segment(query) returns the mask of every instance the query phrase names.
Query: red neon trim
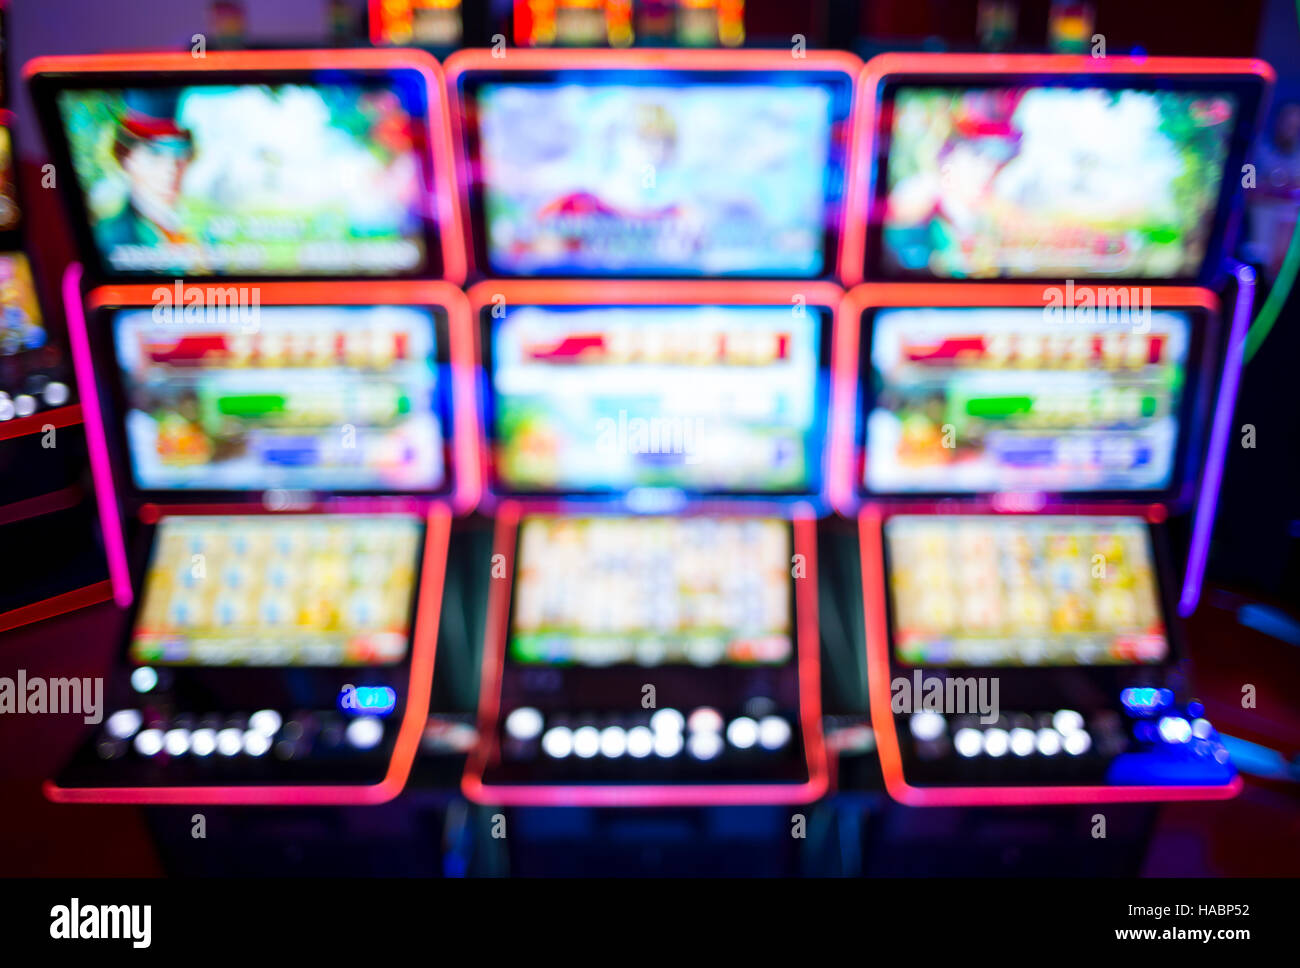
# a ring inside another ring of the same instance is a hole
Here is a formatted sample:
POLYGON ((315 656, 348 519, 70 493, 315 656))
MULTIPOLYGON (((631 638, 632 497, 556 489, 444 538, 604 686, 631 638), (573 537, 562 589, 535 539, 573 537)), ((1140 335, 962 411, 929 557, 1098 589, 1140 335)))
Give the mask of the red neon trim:
MULTIPOLYGON (((904 306, 931 307, 981 307, 1026 306, 1042 308, 1048 304, 1045 295, 1049 290, 1064 294, 1065 283, 1060 281, 990 283, 974 286, 960 282, 865 283, 850 290, 845 301, 859 312, 868 308, 904 306)), ((1073 293, 1111 289, 1150 290, 1153 308, 1201 308, 1217 313, 1219 305, 1217 297, 1211 290, 1195 286, 1117 285, 1093 281, 1073 284, 1073 293)))
POLYGON ((81 501, 84 496, 84 491, 80 485, 74 484, 57 490, 0 506, 0 526, 35 517, 53 513, 73 507, 81 501))
POLYGON ((816 71, 839 70, 856 77, 864 63, 852 53, 830 50, 807 50, 803 58, 795 59, 789 51, 748 49, 675 49, 671 48, 591 49, 563 49, 511 48, 505 56, 497 56, 489 48, 455 50, 446 60, 444 69, 449 82, 455 84, 462 74, 476 70, 496 73, 508 71, 620 70, 727 71, 816 71))
POLYGON ((63 428, 84 422, 80 404, 72 404, 14 419, 0 424, 0 441, 42 432, 48 426, 63 428))
POLYGON ((879 508, 866 506, 859 517, 868 682, 872 722, 881 767, 887 791, 894 800, 912 806, 993 806, 1229 799, 1237 795, 1243 785, 1239 774, 1228 784, 1217 786, 1093 786, 919 787, 907 784, 891 705, 889 643, 882 537, 883 516, 879 508))
MULTIPOLYGON (((829 428, 830 459, 828 489, 832 507, 844 517, 853 517, 863 505, 859 482, 856 478, 857 408, 860 379, 861 317, 867 309, 900 307, 951 308, 1045 307, 1044 295, 1050 290, 1064 294, 1064 283, 1051 282, 970 284, 949 282, 868 283, 853 287, 844 296, 835 315, 832 362, 832 405, 829 428)), ((1209 289, 1191 286, 1114 286, 1092 282, 1073 285, 1073 293, 1092 292, 1113 288, 1150 290, 1152 309, 1203 309, 1217 318, 1220 308, 1217 295, 1209 289)), ((923 508, 933 507, 934 501, 920 502, 900 497, 876 496, 871 500, 893 507, 907 505, 923 508)), ((1150 517, 1160 505, 1140 503, 1129 505, 1096 505, 1121 513, 1121 507, 1131 507, 1133 513, 1150 517)), ((1205 347, 1206 359, 1213 348, 1205 347)), ((1069 507, 1087 507, 1086 502, 1069 507)))
MULTIPOLYGON (((468 513, 480 500, 482 485, 475 378, 476 357, 471 320, 465 295, 458 287, 446 281, 368 280, 351 282, 327 281, 302 281, 255 283, 261 305, 403 305, 440 307, 448 314, 450 371, 452 375, 454 487, 446 499, 455 513, 468 513)), ((92 312, 106 306, 152 306, 159 290, 174 293, 174 285, 152 284, 101 285, 86 296, 86 305, 92 312)), ((217 503, 206 505, 166 505, 196 513, 258 513, 252 504, 217 503)), ((188 300, 188 293, 229 288, 218 284, 184 284, 181 297, 188 300)), ((314 506, 325 511, 332 507, 328 502, 314 506)), ((357 504, 366 499, 342 499, 357 504)), ((395 502, 402 498, 375 498, 395 502)))
POLYGON ((34 603, 29 604, 0 614, 0 632, 6 631, 96 604, 111 600, 113 593, 111 582, 105 580, 34 603))
POLYGON ((523 509, 517 501, 507 501, 499 507, 493 553, 504 556, 506 578, 493 579, 489 594, 478 720, 478 741, 467 759, 461 791, 474 802, 497 805, 640 806, 806 803, 821 798, 829 789, 829 772, 821 721, 820 692, 820 642, 817 610, 816 521, 812 515, 796 517, 793 523, 795 551, 805 557, 805 578, 796 579, 798 666, 801 723, 809 780, 799 784, 581 785, 492 785, 482 782, 485 768, 498 754, 496 741, 514 565, 515 536, 523 509))
POLYGON ((61 787, 49 779, 42 786, 48 800, 66 803, 108 803, 175 804, 214 803, 237 805, 368 805, 386 802, 398 796, 408 779, 427 719, 434 666, 451 520, 448 510, 435 506, 428 510, 420 587, 418 596, 405 710, 386 775, 379 783, 370 785, 320 785, 81 788, 61 787))
POLYGON ((477 320, 482 309, 491 304, 494 296, 501 294, 510 305, 589 305, 656 304, 671 305, 728 304, 745 305, 770 303, 792 305, 792 296, 803 296, 809 304, 837 307, 844 291, 834 283, 823 281, 758 282, 681 280, 665 281, 513 280, 486 280, 469 287, 468 294, 471 318, 477 320))
POLYGON ((1014 54, 891 52, 878 55, 866 62, 863 79, 875 82, 890 75, 978 75, 997 74, 1014 75, 1037 74, 1065 75, 1114 74, 1158 75, 1257 75, 1272 84, 1276 78, 1274 70, 1266 61, 1255 58, 1199 57, 1153 57, 1137 58, 1122 56, 1093 57, 1088 54, 1014 54))
POLYGON ((422 50, 403 48, 364 48, 354 49, 283 51, 214 51, 197 58, 186 52, 155 52, 36 57, 22 67, 25 80, 39 74, 130 72, 145 73, 264 72, 331 70, 414 70, 421 74, 429 91, 427 124, 433 172, 430 190, 435 200, 444 279, 459 284, 465 280, 467 265, 458 192, 455 188, 450 113, 446 87, 438 61, 422 50))
MULTIPOLYGON (((474 265, 475 251, 471 238, 470 187, 475 180, 471 159, 466 155, 463 122, 468 110, 460 95, 460 76, 471 72, 598 70, 637 70, 759 72, 794 71, 841 71, 852 80, 859 77, 864 64, 857 56, 846 52, 827 50, 808 50, 803 58, 795 59, 789 52, 751 49, 728 50, 658 49, 594 49, 574 50, 526 48, 510 48, 508 56, 498 57, 489 49, 467 49, 455 51, 447 59, 444 68, 452 111, 452 131, 457 150, 455 160, 460 210, 464 217, 464 249, 470 274, 487 268, 474 265)), ((868 157, 856 117, 857 111, 851 105, 847 169, 850 174, 862 163, 858 156, 868 157)), ((838 252, 832 255, 827 271, 833 271, 836 260, 842 268, 850 257, 845 248, 845 232, 853 220, 851 210, 842 207, 838 252)), ((859 253, 857 274, 844 277, 849 284, 861 279, 864 253, 859 253)), ((851 83, 851 96, 856 97, 858 82, 851 83)), ((850 179, 850 193, 855 179, 850 179)))

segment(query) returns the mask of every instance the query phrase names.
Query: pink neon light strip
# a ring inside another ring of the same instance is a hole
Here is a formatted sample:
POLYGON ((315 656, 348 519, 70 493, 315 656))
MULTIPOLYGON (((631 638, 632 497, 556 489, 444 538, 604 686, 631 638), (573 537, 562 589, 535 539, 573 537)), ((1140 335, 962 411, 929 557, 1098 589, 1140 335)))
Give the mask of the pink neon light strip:
POLYGON ((91 356, 81 293, 82 266, 75 262, 70 264, 64 274, 62 290, 71 351, 81 401, 89 457, 114 600, 119 607, 126 608, 131 604, 133 597, 123 529, 106 442, 105 427, 91 356))
POLYGON ((1194 613, 1198 605, 1208 558, 1209 546, 1226 460, 1227 444, 1244 361, 1244 352, 1255 288, 1255 273, 1251 267, 1237 263, 1234 273, 1239 283, 1233 316, 1203 476, 1198 497, 1186 573, 1178 607, 1179 616, 1186 618, 1194 613))

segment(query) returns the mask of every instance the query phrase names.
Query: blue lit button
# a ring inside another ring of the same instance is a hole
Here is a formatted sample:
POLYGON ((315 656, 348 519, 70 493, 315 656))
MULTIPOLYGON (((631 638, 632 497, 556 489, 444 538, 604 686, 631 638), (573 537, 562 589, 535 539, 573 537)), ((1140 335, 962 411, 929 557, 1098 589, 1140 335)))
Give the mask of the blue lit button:
POLYGON ((394 710, 397 698, 395 690, 386 686, 359 686, 345 685, 340 690, 338 703, 340 710, 349 715, 387 715, 394 710))

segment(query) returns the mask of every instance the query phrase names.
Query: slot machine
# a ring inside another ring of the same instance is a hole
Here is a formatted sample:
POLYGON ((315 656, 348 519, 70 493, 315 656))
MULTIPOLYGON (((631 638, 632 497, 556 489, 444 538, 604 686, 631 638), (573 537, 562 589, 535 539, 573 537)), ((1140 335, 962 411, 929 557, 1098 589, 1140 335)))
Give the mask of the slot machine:
POLYGON ((837 320, 833 503, 859 522, 871 710, 886 787, 893 798, 912 805, 993 805, 1227 798, 1241 782, 1190 681, 1180 622, 1197 604, 1253 287, 1248 270, 1237 270, 1236 312, 1226 313, 1216 291, 1238 207, 1235 185, 1272 72, 1259 61, 886 54, 867 63, 859 103, 874 145, 850 209, 867 212, 846 249, 845 275, 864 270, 869 281, 849 291, 837 320), (1181 556, 1171 532, 1178 523, 1191 538, 1181 556))
MULTIPOLYGON (((23 238, 33 223, 24 213, 15 118, 11 112, 7 76, 0 77, 0 546, 7 550, 0 564, 0 632, 110 599, 111 592, 86 471, 86 446, 64 333, 58 319, 49 317, 30 255, 36 246, 23 238)), ((0 76, 7 64, 8 4, 0 3, 0 76)))
POLYGON ((464 268, 450 175, 444 90, 433 58, 407 50, 43 58, 28 64, 27 73, 85 261, 65 278, 65 299, 122 628, 120 653, 105 688, 105 717, 45 790, 52 800, 70 802, 298 804, 377 803, 394 797, 406 781, 427 715, 451 516, 472 506, 477 492, 471 344, 459 280, 464 268))
POLYGON ((461 0, 368 0, 368 20, 371 43, 377 46, 411 46, 440 51, 453 49, 461 45, 465 30, 463 6, 461 0))
POLYGON ((479 701, 479 739, 466 764, 461 789, 475 802, 512 805, 642 806, 809 802, 826 792, 829 774, 820 721, 815 522, 824 511, 831 321, 841 293, 833 281, 846 174, 855 59, 811 52, 806 61, 755 53, 512 52, 505 62, 476 51, 454 54, 446 66, 467 153, 461 160, 472 274, 488 277, 469 289, 482 373, 483 508, 495 517, 495 540, 479 701))

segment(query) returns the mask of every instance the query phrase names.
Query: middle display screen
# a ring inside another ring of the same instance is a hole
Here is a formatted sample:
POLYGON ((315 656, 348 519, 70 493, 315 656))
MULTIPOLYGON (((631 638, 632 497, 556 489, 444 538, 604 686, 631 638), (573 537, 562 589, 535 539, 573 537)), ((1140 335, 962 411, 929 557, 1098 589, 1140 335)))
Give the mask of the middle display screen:
POLYGON ((901 308, 876 311, 864 372, 869 374, 862 425, 865 460, 862 482, 873 493, 986 493, 1008 490, 1059 492, 1160 491, 1170 486, 1177 455, 1191 334, 1190 317, 1184 312, 1150 310, 1113 315, 1098 312, 1061 322, 1034 308, 901 308))
POLYGON ((221 311, 210 307, 158 308, 120 310, 113 319, 115 349, 123 386, 126 439, 135 482, 143 490, 217 491, 286 488, 375 492, 439 490, 448 479, 445 449, 449 380, 441 379, 435 313, 407 306, 249 306, 221 311))
POLYGON ((489 319, 491 399, 496 472, 502 489, 520 493, 615 493, 638 487, 671 487, 699 493, 798 494, 819 490, 822 474, 825 381, 822 356, 828 312, 817 307, 711 307, 647 306, 553 307, 523 306, 507 309, 501 319, 489 319))

